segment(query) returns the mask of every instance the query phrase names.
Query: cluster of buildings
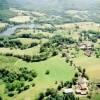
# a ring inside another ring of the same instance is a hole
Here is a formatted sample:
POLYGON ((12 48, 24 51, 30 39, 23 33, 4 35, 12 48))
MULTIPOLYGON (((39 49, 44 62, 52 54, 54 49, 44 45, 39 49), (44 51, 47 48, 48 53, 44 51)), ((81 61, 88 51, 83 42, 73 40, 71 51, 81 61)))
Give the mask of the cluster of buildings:
POLYGON ((88 87, 89 83, 89 81, 84 77, 79 77, 79 78, 75 86, 75 88, 67 88, 69 89, 65 88, 63 91, 64 93, 69 94, 73 93, 77 95, 87 95, 89 91, 88 87))

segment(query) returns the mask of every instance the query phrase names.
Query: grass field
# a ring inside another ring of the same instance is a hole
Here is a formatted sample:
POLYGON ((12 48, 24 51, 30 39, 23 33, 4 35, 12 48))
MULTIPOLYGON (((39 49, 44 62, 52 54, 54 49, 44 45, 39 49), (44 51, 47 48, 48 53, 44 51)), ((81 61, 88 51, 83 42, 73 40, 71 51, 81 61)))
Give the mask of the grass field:
MULTIPOLYGON (((73 68, 74 67, 69 66, 65 61, 64 59, 63 59, 59 56, 53 57, 48 59, 48 60, 40 62, 32 63, 28 63, 18 59, 12 57, 8 57, 0 56, 0 65, 1 63, 2 67, 7 68, 10 70, 17 70, 17 68, 22 67, 26 67, 30 69, 34 69, 38 74, 37 78, 34 81, 36 85, 35 87, 31 87, 30 89, 26 91, 21 93, 21 94, 15 96, 16 100, 24 100, 28 98, 28 99, 31 98, 31 100, 34 100, 35 96, 37 96, 39 92, 43 91, 47 88, 48 88, 52 87, 51 88, 56 86, 55 83, 55 81, 59 81, 57 82, 64 80, 64 81, 71 80, 74 75, 74 71, 75 72, 73 68), (45 75, 46 70, 50 70, 50 74, 49 75, 45 75)), ((2 83, 0 86, 1 89, 2 85, 2 83)), ((13 100, 12 98, 11 100, 13 100)))
POLYGON ((1 23, 0 21, 0 32, 4 31, 7 26, 7 23, 1 23))
POLYGON ((4 23, 1 23, 0 21, 0 28, 4 27, 8 24, 4 23))
MULTIPOLYGON (((100 100, 100 93, 98 94, 94 93, 92 96, 92 98, 90 100, 100 100)), ((81 98, 79 99, 81 100, 89 100, 87 97, 83 97, 81 98)))
POLYGON ((82 30, 89 30, 100 31, 100 27, 99 24, 92 22, 81 22, 77 23, 72 23, 60 25, 55 26, 59 28, 60 27, 61 27, 65 29, 69 29, 70 30, 75 29, 75 26, 78 25, 81 31, 82 30))
POLYGON ((88 57, 83 54, 83 52, 81 52, 78 56, 78 57, 74 59, 74 62, 78 65, 83 66, 81 67, 86 68, 87 73, 89 76, 91 80, 92 78, 92 81, 100 81, 100 59, 98 59, 94 56, 90 57, 88 57))
POLYGON ((4 48, 0 48, 0 53, 4 54, 8 53, 12 53, 14 55, 18 55, 16 54, 22 55, 26 54, 27 51, 27 55, 35 55, 40 52, 39 51, 40 46, 36 46, 34 47, 22 50, 20 49, 16 49, 4 48))
POLYGON ((29 22, 30 20, 30 16, 18 16, 8 19, 12 22, 21 23, 29 22))
POLYGON ((18 40, 19 41, 24 45, 29 45, 34 42, 39 43, 41 41, 37 39, 25 38, 18 38, 16 39, 12 39, 14 40, 18 40))

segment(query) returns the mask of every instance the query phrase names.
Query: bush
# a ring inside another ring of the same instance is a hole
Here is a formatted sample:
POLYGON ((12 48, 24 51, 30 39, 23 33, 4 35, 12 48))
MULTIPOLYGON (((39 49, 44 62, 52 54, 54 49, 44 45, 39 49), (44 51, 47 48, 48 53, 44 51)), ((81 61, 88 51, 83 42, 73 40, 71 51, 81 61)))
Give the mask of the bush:
POLYGON ((62 86, 60 85, 58 85, 57 90, 59 90, 59 92, 62 88, 62 86))
POLYGON ((66 86, 71 82, 67 81, 64 83, 64 87, 68 87, 66 86))
POLYGON ((32 77, 36 78, 37 77, 37 73, 33 71, 34 72, 31 72, 32 77))
POLYGON ((55 97, 57 93, 57 91, 56 90, 52 88, 53 89, 47 89, 45 93, 46 96, 52 95, 50 96, 55 97))
POLYGON ((52 56, 54 56, 58 55, 58 51, 53 51, 52 54, 52 56))
POLYGON ((79 76, 77 72, 76 72, 74 76, 74 77, 78 77, 79 76))
POLYGON ((22 93, 20 92, 24 91, 24 87, 18 89, 18 93, 22 93))
POLYGON ((10 92, 12 93, 8 93, 9 98, 10 97, 13 97, 14 95, 14 93, 10 92))
POLYGON ((33 79, 31 75, 28 79, 28 81, 32 81, 33 79))
POLYGON ((48 70, 46 70, 45 74, 48 75, 50 74, 50 71, 48 70))
POLYGON ((32 83, 32 87, 35 87, 35 83, 32 83))
POLYGON ((3 99, 0 95, 0 100, 4 100, 3 99))
POLYGON ((27 85, 24 87, 24 91, 25 90, 29 89, 29 85, 27 85))
POLYGON ((44 96, 45 97, 44 93, 40 93, 37 100, 43 100, 44 96))

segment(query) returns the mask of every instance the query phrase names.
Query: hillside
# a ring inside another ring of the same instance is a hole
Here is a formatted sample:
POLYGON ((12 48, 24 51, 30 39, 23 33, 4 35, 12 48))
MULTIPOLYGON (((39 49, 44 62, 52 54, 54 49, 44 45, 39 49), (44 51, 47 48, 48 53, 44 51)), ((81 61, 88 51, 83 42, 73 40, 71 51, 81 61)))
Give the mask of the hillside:
MULTIPOLYGON (((9 4, 10 7, 16 7, 18 9, 30 10, 39 12, 46 13, 49 15, 53 15, 60 16, 66 19, 67 21, 65 22, 69 22, 90 21, 100 22, 100 15, 99 17, 100 11, 100 1, 98 0, 60 0, 62 1, 58 0, 54 0, 52 3, 52 0, 23 0, 25 1, 21 0, 7 0, 9 4), (74 12, 73 11, 75 11, 74 14, 75 15, 71 14, 74 12)), ((6 2, 5 0, 2 2, 6 2)))
POLYGON ((0 0, 0 100, 100 100, 100 0, 0 0))

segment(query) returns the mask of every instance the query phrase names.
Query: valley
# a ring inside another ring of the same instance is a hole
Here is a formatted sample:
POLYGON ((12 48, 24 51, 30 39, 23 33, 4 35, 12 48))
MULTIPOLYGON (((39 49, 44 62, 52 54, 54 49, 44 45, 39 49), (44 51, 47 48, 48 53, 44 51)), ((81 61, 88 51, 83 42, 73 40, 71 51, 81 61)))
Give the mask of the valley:
MULTIPOLYGON (((37 7, 37 2, 32 3, 31 1, 29 1, 30 7, 26 6, 27 0, 20 4, 18 0, 16 2, 5 0, 4 5, 1 0, 0 1, 0 5, 3 4, 0 8, 0 100, 100 100, 100 22, 99 14, 100 15, 97 4, 94 9, 96 11, 92 14, 93 10, 91 10, 94 5, 95 4, 91 2, 90 8, 85 4, 86 10, 84 7, 80 9, 78 8, 75 0, 73 2, 73 7, 68 1, 68 8, 64 9, 63 7, 65 7, 64 3, 66 4, 64 1, 61 3, 62 9, 59 6, 56 10, 55 5, 58 4, 58 0, 53 3, 54 5, 48 5, 48 9, 45 9, 46 6, 43 7, 45 0, 43 0, 43 4, 37 7), (35 5, 33 8, 30 3, 30 2, 35 5), (25 5, 22 8, 21 5, 25 5), (35 6, 37 8, 33 10, 35 6)), ((82 2, 79 0, 78 4, 82 2)))

